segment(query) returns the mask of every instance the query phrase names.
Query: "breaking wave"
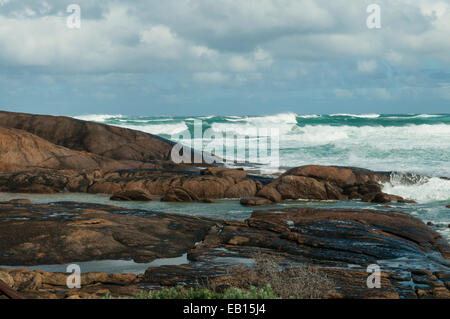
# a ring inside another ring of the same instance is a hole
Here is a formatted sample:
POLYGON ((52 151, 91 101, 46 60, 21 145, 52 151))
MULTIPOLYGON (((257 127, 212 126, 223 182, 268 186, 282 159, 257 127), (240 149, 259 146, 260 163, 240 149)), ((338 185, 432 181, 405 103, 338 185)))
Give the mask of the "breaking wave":
POLYGON ((81 120, 87 121, 98 122, 104 122, 111 119, 119 119, 124 117, 124 116, 119 114, 115 115, 103 114, 90 114, 88 115, 83 115, 75 116, 74 118, 81 120))
MULTIPOLYGON (((248 137, 252 142, 246 147, 245 142, 240 148, 253 147, 260 137, 270 136, 273 132, 264 129, 278 129, 280 136, 280 164, 284 167, 289 167, 310 164, 356 166, 377 170, 407 172, 411 172, 422 175, 450 177, 450 115, 424 114, 392 114, 388 115, 368 114, 298 115, 290 112, 263 116, 213 116, 163 117, 131 116, 100 114, 76 116, 80 119, 94 121, 142 131, 168 138, 187 132, 194 138, 194 121, 202 121, 203 131, 210 129, 216 133, 230 133, 240 136, 248 137)), ((246 141, 242 137, 239 141, 246 141)))
POLYGON ((390 182, 384 183, 383 186, 383 190, 387 193, 400 196, 410 200, 416 201, 420 203, 424 203, 440 201, 446 201, 450 200, 450 180, 437 177, 429 177, 412 174, 405 174, 395 173, 397 174, 392 174, 390 182))

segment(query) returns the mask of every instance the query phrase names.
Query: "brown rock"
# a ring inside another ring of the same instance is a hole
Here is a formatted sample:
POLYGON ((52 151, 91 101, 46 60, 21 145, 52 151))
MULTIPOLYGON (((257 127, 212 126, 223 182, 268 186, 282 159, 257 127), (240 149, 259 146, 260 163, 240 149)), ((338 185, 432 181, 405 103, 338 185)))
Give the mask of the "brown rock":
POLYGON ((387 194, 380 192, 378 193, 373 193, 367 194, 363 196, 362 201, 367 202, 384 204, 385 203, 390 203, 391 201, 391 197, 387 194))
POLYGON ((250 197, 255 196, 257 190, 255 182, 251 180, 245 180, 240 182, 239 182, 226 190, 224 196, 226 198, 233 198, 250 197))
MULTIPOLYGON (((38 136, 52 143, 72 150, 88 152, 99 155, 103 157, 118 160, 124 160, 139 161, 143 162, 157 159, 164 160, 169 160, 171 150, 174 143, 159 137, 145 133, 128 129, 74 119, 67 117, 59 117, 8 112, 0 111, 0 126, 7 128, 13 128, 23 130, 38 136)), ((73 162, 71 157, 64 161, 73 162)))
MULTIPOLYGON (((367 289, 367 265, 382 260, 402 258, 411 261, 407 267, 420 264, 445 269, 445 263, 434 262, 428 253, 439 254, 449 250, 448 244, 440 239, 438 234, 430 229, 421 221, 404 213, 375 211, 371 210, 324 210, 292 208, 281 210, 255 211, 250 219, 244 222, 224 222, 223 227, 212 227, 202 243, 189 251, 188 257, 191 263, 183 266, 167 266, 160 269, 148 269, 142 281, 152 285, 177 285, 180 281, 192 287, 199 281, 208 278, 219 278, 216 284, 229 282, 248 283, 251 279, 244 276, 247 271, 241 272, 236 277, 227 265, 222 267, 214 260, 242 260, 247 270, 245 259, 252 258, 252 253, 260 252, 272 257, 280 263, 294 266, 312 263, 335 282, 336 291, 326 297, 331 298, 400 298, 398 297, 417 298, 416 293, 395 284, 396 278, 388 272, 383 272, 381 289, 367 289), (353 269, 359 264, 360 269, 353 269), (354 265, 351 269, 348 264, 354 265)), ((413 271, 414 281, 418 283, 427 280, 431 283, 437 282, 432 273, 425 271, 413 271), (424 276, 428 278, 421 279, 416 276, 424 276)), ((421 295, 431 298, 439 298, 445 292, 442 285, 432 285, 429 290, 421 295)), ((402 275, 408 270, 399 265, 390 270, 402 275)), ((401 281, 407 281, 402 277, 397 277, 401 281)))
POLYGON ((285 175, 303 176, 313 178, 317 180, 326 181, 330 182, 341 187, 344 187, 349 185, 353 185, 357 182, 357 178, 351 169, 345 168, 341 168, 326 166, 311 165, 309 166, 304 166, 292 169, 285 173, 285 175))
POLYGON ((435 297, 441 299, 450 299, 450 292, 447 288, 443 287, 435 287, 434 289, 433 287, 432 293, 433 297, 435 297))
POLYGON ((13 277, 6 272, 0 270, 0 281, 4 282, 7 285, 12 288, 14 287, 14 281, 13 277))
POLYGON ((79 172, 63 170, 34 170, 30 171, 15 173, 5 173, 0 175, 0 190, 5 192, 28 193, 53 193, 65 191, 73 191, 82 192, 86 191, 92 177, 88 174, 84 172, 79 172))
MULTIPOLYGON (((144 275, 114 275, 102 273, 82 273, 82 289, 67 294, 65 283, 67 274, 53 274, 36 271, 0 269, 0 273, 7 273, 28 298, 56 297, 62 298, 77 294, 81 298, 101 298, 108 291, 115 296, 132 296, 139 292, 139 287, 151 285, 164 285, 175 286, 182 283, 192 287, 209 278, 223 278, 224 282, 230 282, 230 266, 243 263, 247 266, 254 253, 262 252, 271 256, 284 265, 313 265, 336 283, 336 289, 327 298, 380 298, 417 297, 394 282, 412 279, 416 283, 428 283, 429 287, 419 292, 419 296, 425 298, 447 298, 444 285, 437 280, 444 280, 448 274, 445 262, 440 258, 450 258, 450 248, 447 242, 421 221, 405 213, 368 210, 291 208, 253 212, 252 217, 245 221, 225 221, 178 215, 150 212, 143 217, 132 216, 133 210, 127 209, 127 215, 119 214, 124 209, 108 206, 84 204, 59 203, 51 205, 33 205, 32 213, 27 206, 0 204, 0 216, 5 217, 0 224, 0 250, 7 255, 0 255, 0 264, 64 263, 65 259, 78 260, 129 258, 148 261, 164 257, 173 257, 188 253, 189 264, 184 265, 149 268, 144 275), (406 268, 400 264, 390 266, 389 272, 382 272, 382 289, 366 289, 367 266, 380 260, 395 260, 399 258, 405 259, 406 268), (41 218, 57 212, 76 214, 57 219, 41 218), (433 272, 426 270, 408 270, 419 265, 427 265, 433 272), (9 216, 33 218, 27 221, 7 220, 9 216), (40 284, 30 284, 32 278, 40 278, 40 284), (412 276, 403 280, 403 275, 407 270, 412 276), (53 243, 58 239, 58 247, 53 243)), ((247 277, 241 276, 239 282, 248 282, 247 277)))
POLYGON ((313 178, 307 177, 290 175, 282 176, 277 186, 277 190, 281 195, 283 199, 307 199, 324 200, 328 199, 327 192, 324 183, 320 182, 313 178))
POLYGON ((261 183, 250 179, 235 179, 230 176, 243 171, 235 170, 229 177, 225 172, 234 170, 225 169, 221 170, 223 177, 212 175, 200 175, 198 170, 184 171, 164 171, 153 169, 139 169, 105 172, 97 170, 89 171, 61 170, 44 170, 41 169, 16 173, 8 173, 0 175, 0 191, 9 192, 37 192, 41 193, 70 192, 87 192, 93 194, 114 194, 138 190, 157 196, 166 197, 165 200, 178 201, 194 201, 206 199, 212 200, 221 198, 254 196, 261 183))
POLYGON ((271 187, 276 189, 281 195, 283 199, 300 199, 323 200, 333 200, 362 199, 369 202, 386 203, 391 201, 395 201, 405 203, 413 203, 398 196, 385 194, 381 191, 382 187, 379 182, 389 180, 389 175, 385 173, 379 173, 360 168, 337 167, 310 165, 291 169, 265 187, 271 187))
POLYGON ((175 188, 170 189, 168 193, 160 199, 162 200, 160 201, 173 202, 190 202, 199 201, 199 198, 193 193, 189 190, 184 188, 179 187, 175 187, 175 188))
POLYGON ((13 199, 9 201, 9 203, 14 204, 24 204, 28 205, 31 204, 31 201, 27 199, 13 199))
POLYGON ((117 201, 151 201, 153 196, 144 190, 136 189, 134 190, 128 190, 118 193, 114 194, 110 199, 110 200, 117 201))
POLYGON ((96 183, 89 187, 88 192, 88 193, 95 194, 114 194, 121 193, 122 191, 122 186, 120 183, 114 182, 105 181, 101 181, 96 183))
MULTIPOLYGON (((201 241, 216 221, 202 218, 151 212, 143 217, 133 216, 133 211, 139 216, 139 212, 127 208, 127 214, 121 214, 123 208, 90 204, 60 203, 49 205, 36 203, 31 211, 29 206, 0 205, 0 252, 0 265, 11 265, 62 264, 77 261, 86 261, 108 259, 133 259, 137 262, 149 262, 157 258, 166 258, 180 256, 201 241)), ((38 281, 42 282, 42 278, 24 277, 27 273, 22 273, 20 278, 16 278, 13 272, 9 272, 15 283, 15 287, 31 289, 33 281, 35 288, 39 286, 38 281)))
POLYGON ((241 245, 249 242, 249 238, 241 236, 236 236, 232 238, 228 241, 228 244, 233 245, 241 245))
POLYGON ((25 270, 13 270, 9 272, 9 275, 13 278, 14 284, 13 288, 17 290, 17 291, 30 290, 37 290, 41 287, 42 283, 42 278, 40 274, 38 273, 33 272, 25 270))
POLYGON ((230 177, 236 180, 238 180, 243 179, 247 177, 247 172, 241 169, 231 169, 223 167, 210 167, 200 172, 203 175, 211 175, 221 177, 230 177))
POLYGON ((98 272, 91 272, 82 274, 81 279, 81 285, 89 285, 101 283, 102 284, 124 285, 128 285, 132 284, 136 282, 136 275, 132 274, 109 274, 98 272))
POLYGON ((276 203, 281 202, 282 200, 282 196, 274 187, 266 186, 260 190, 257 194, 258 197, 262 197, 268 199, 273 202, 276 203))
POLYGON ((274 202, 271 201, 265 198, 257 197, 252 197, 250 198, 242 198, 240 201, 241 205, 246 206, 269 206, 274 205, 274 202))
POLYGON ((377 192, 379 193, 371 193, 367 194, 362 197, 362 201, 367 202, 383 204, 392 202, 405 203, 417 203, 413 201, 406 200, 399 196, 387 194, 382 192, 377 192))
POLYGON ((12 129, 8 129, 0 127, 0 168, 4 171, 12 171, 27 170, 39 168, 64 169, 97 169, 102 168, 109 169, 113 167, 122 168, 127 167, 116 161, 102 157, 98 155, 73 150, 60 146, 56 145, 37 136, 21 130, 12 129))

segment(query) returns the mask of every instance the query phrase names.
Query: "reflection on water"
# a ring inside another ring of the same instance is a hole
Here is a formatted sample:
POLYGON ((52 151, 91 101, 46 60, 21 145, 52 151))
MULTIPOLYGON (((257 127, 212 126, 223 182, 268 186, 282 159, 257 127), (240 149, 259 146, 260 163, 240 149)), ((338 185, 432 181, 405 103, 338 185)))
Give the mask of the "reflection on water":
POLYGON ((121 273, 143 274, 148 268, 172 265, 179 265, 188 264, 187 253, 186 253, 181 256, 173 258, 165 258, 157 259, 149 263, 137 263, 132 260, 106 260, 82 262, 75 262, 67 264, 49 265, 25 266, 0 266, 2 268, 20 269, 25 268, 33 271, 35 270, 39 270, 47 272, 52 272, 65 273, 69 264, 76 264, 80 266, 81 272, 85 273, 88 272, 121 273))

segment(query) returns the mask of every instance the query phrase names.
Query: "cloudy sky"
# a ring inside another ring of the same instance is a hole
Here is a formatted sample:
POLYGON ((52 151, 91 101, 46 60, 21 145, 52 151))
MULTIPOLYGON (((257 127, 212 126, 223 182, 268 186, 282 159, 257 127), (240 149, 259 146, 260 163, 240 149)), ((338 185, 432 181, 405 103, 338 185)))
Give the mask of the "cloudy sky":
POLYGON ((69 0, 0 0, 0 109, 25 112, 75 115, 92 113, 101 114, 159 115, 268 114, 290 111, 300 114, 339 113, 450 113, 450 0, 179 0, 115 1, 69 0), (368 17, 367 6, 375 2, 381 7, 381 29, 368 29, 366 22, 368 17), (67 8, 73 2, 81 7, 81 29, 69 28, 67 8))

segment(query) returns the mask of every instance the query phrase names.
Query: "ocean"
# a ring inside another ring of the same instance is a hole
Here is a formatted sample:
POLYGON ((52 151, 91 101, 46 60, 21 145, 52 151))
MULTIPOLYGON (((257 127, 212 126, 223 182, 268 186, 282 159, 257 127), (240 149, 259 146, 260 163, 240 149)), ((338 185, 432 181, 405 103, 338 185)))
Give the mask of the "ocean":
MULTIPOLYGON (((75 116, 76 118, 128 128, 154 134, 190 145, 195 145, 194 124, 201 122, 203 133, 207 130, 217 133, 231 132, 237 136, 236 147, 247 151, 255 145, 257 141, 264 138, 263 128, 276 128, 279 132, 279 162, 275 167, 269 156, 266 160, 263 154, 257 167, 262 173, 271 174, 281 173, 290 167, 312 164, 362 167, 379 171, 394 171, 390 182, 384 185, 383 191, 417 201, 417 205, 398 207, 427 221, 431 221, 439 232, 449 239, 450 209, 444 207, 450 203, 450 114, 343 114, 321 115, 298 115, 291 112, 266 116, 202 116, 176 117, 166 116, 158 117, 96 114, 75 116), (191 141, 185 137, 191 135, 191 141)), ((212 141, 201 135, 203 146, 212 141)), ((250 163, 247 169, 256 169, 250 163)), ((354 204, 360 208, 361 204, 354 204)))

